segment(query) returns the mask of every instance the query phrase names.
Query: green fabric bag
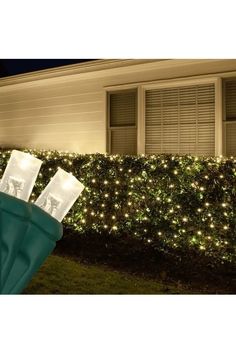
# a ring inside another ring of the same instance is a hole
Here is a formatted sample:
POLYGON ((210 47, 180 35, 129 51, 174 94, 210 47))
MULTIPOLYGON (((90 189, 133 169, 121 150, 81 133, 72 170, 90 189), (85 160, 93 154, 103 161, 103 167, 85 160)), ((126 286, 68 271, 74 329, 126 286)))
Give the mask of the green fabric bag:
POLYGON ((33 276, 44 262, 47 257, 54 249, 57 241, 62 237, 63 231, 62 224, 48 214, 37 206, 8 195, 4 193, 0 193, 0 204, 1 218, 0 222, 1 232, 1 294, 19 294, 28 284, 33 276))

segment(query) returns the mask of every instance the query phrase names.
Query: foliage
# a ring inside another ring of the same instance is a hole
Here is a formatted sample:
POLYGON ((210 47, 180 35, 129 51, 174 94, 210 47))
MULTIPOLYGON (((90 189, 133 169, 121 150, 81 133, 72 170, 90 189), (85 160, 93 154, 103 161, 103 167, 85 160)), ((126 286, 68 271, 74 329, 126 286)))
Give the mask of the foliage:
MULTIPOLYGON (((100 235, 110 238, 121 239, 128 235, 135 241, 139 240, 144 246, 159 251, 171 254, 185 255, 194 253, 211 259, 212 264, 221 263, 235 262, 236 238, 236 160, 232 158, 228 159, 217 157, 204 157, 164 155, 138 156, 129 156, 94 154, 81 154, 50 151, 23 150, 33 154, 44 161, 32 195, 32 201, 39 195, 56 171, 59 166, 69 172, 73 173, 86 187, 82 194, 63 222, 65 229, 87 236, 91 233, 100 235)), ((11 150, 3 150, 0 154, 0 165, 3 173, 9 157, 11 150)))

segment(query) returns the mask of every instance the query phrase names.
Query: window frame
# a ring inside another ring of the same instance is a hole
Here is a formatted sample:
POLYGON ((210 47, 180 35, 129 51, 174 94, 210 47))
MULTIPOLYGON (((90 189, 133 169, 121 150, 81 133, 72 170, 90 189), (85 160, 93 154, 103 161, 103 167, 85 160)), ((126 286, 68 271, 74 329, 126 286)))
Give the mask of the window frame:
MULTIPOLYGON (((138 118, 138 92, 137 87, 133 86, 129 88, 120 89, 116 89, 116 88, 106 91, 106 142, 106 152, 110 154, 111 152, 111 132, 114 130, 130 129, 134 129, 136 130, 136 134, 137 136, 138 118), (135 125, 129 126, 130 125, 116 127, 112 127, 110 124, 110 98, 111 94, 121 93, 125 93, 123 92, 136 92, 136 110, 135 125)), ((138 146, 136 146, 136 154, 138 154, 138 146)))
MULTIPOLYGON (((224 134, 223 125, 223 87, 222 77, 216 76, 210 76, 206 77, 200 78, 199 77, 171 79, 165 80, 151 81, 143 83, 136 83, 105 87, 107 98, 109 93, 120 92, 131 89, 137 89, 137 114, 136 118, 137 140, 137 154, 145 154, 145 128, 146 124, 145 113, 145 95, 147 90, 165 88, 172 88, 176 87, 198 85, 211 83, 215 85, 215 156, 219 156, 223 154, 223 132, 224 134)), ((109 99, 107 99, 106 112, 106 150, 109 154, 110 148, 109 143, 110 145, 109 129, 110 119, 109 114, 110 110, 109 103, 109 99)))
POLYGON ((223 78, 222 83, 222 115, 223 133, 223 143, 222 141, 223 147, 223 155, 226 156, 227 151, 227 147, 226 130, 226 126, 232 124, 236 124, 236 120, 232 120, 232 121, 226 119, 226 82, 229 81, 236 81, 236 75, 225 78, 223 78))

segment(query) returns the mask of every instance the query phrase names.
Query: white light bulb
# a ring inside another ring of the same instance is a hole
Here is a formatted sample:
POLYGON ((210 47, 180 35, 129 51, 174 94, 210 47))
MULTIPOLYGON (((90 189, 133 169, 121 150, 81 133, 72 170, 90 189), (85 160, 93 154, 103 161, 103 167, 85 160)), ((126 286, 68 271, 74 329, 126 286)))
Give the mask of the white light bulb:
POLYGON ((17 150, 13 150, 2 178, 0 184, 0 191, 4 192, 25 201, 28 201, 41 166, 42 161, 27 153, 22 152, 17 150))
POLYGON ((59 168, 58 170, 36 201, 35 205, 37 205, 47 212, 59 221, 61 221, 67 213, 81 193, 84 189, 84 185, 80 182, 71 174, 59 168))

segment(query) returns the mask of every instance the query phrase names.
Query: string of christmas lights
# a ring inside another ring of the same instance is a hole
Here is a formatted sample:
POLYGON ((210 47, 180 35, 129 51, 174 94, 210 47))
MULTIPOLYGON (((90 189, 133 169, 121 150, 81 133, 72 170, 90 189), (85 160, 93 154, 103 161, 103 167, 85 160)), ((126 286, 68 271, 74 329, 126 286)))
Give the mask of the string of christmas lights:
MULTIPOLYGON (((235 261, 236 241, 236 159, 232 157, 227 159, 222 157, 204 157, 164 155, 138 156, 129 156, 98 154, 82 154, 53 151, 24 149, 24 150, 44 161, 30 200, 34 201, 45 187, 59 166, 71 173, 86 186, 82 196, 75 204, 63 222, 65 227, 71 227, 78 232, 87 234, 91 231, 101 234, 107 233, 115 237, 121 237, 125 234, 142 240, 146 244, 157 249, 186 252, 193 249, 201 254, 215 258, 222 263, 235 261)), ((0 173, 4 170, 12 150, 1 150, 0 155, 0 173)))

